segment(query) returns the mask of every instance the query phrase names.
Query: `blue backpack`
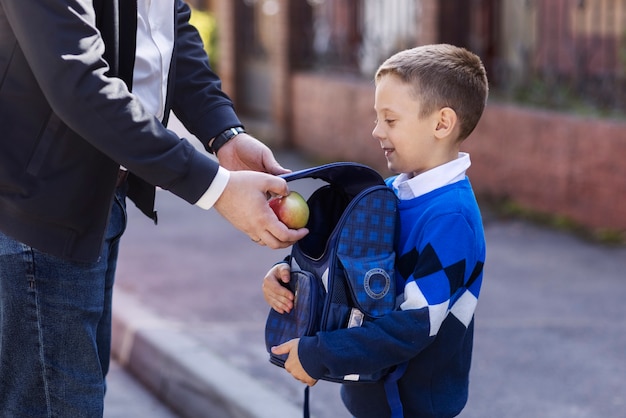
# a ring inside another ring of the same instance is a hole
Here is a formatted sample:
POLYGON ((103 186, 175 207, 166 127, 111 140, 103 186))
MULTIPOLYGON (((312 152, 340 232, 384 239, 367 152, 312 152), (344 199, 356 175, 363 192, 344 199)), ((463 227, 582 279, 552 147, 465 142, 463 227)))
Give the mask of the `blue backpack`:
MULTIPOLYGON (((323 180, 325 184, 313 192, 307 201, 310 211, 308 224, 309 234, 292 246, 291 254, 286 258, 291 267, 291 281, 285 285, 295 294, 294 307, 289 313, 282 314, 270 309, 265 328, 265 340, 271 363, 283 368, 287 355, 272 354, 270 348, 294 338, 314 335, 320 331, 328 331, 361 325, 365 321, 376 319, 394 310, 396 299, 396 281, 394 275, 395 252, 394 247, 395 236, 398 228, 397 199, 378 172, 364 165, 344 162, 324 165, 287 174, 282 176, 288 181, 310 178, 323 180)), ((391 374, 389 369, 372 375, 322 376, 322 380, 350 384, 378 382, 383 378, 397 394, 388 398, 393 411, 393 402, 399 402, 396 382, 403 372, 404 367, 396 367, 391 374)), ((308 386, 305 395, 305 417, 308 416, 308 386)))

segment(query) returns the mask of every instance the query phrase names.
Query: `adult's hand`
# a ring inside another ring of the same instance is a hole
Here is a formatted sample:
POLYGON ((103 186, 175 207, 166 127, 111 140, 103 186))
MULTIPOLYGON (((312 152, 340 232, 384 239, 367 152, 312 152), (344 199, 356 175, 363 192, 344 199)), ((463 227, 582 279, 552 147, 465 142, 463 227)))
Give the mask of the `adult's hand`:
POLYGON ((287 195, 289 191, 287 183, 284 179, 269 174, 251 171, 231 171, 229 180, 225 189, 220 197, 215 203, 214 208, 235 227, 245 233, 254 241, 262 245, 266 245, 273 249, 284 248, 293 244, 308 233, 308 229, 304 228, 292 230, 279 221, 267 202, 268 195, 287 195))
POLYGON ((269 147, 247 133, 242 133, 237 135, 220 148, 217 155, 220 165, 227 169, 232 171, 245 170, 259 171, 277 175, 288 173, 290 170, 284 168, 278 163, 269 147))

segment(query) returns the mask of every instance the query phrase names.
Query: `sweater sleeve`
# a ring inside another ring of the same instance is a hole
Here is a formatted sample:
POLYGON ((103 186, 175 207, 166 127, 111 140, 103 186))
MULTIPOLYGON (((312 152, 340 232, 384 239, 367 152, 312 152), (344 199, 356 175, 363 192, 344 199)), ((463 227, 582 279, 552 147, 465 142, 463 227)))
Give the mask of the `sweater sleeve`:
MULTIPOLYGON (((476 235, 464 216, 458 213, 450 213, 434 217, 420 227, 419 233, 409 235, 415 237, 410 244, 404 246, 405 252, 399 257, 395 272, 405 279, 404 300, 399 309, 377 320, 366 322, 362 327, 319 333, 315 336, 302 338, 299 345, 299 357, 304 368, 313 378, 319 378, 327 372, 336 375, 373 373, 409 360, 417 355, 434 341, 444 321, 453 309, 455 303, 466 290, 466 285, 471 284, 472 270, 465 267, 477 264, 476 235)), ((469 309, 472 317, 475 304, 469 309)))

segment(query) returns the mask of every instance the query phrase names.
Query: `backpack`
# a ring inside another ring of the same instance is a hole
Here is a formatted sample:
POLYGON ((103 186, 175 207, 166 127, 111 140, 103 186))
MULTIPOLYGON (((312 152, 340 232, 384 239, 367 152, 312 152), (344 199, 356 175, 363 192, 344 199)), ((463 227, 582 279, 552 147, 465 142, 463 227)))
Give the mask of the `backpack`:
MULTIPOLYGON (((265 332, 265 343, 270 356, 270 362, 282 368, 288 356, 271 354, 271 347, 295 338, 314 335, 319 331, 328 331, 361 325, 365 321, 376 319, 395 309, 396 299, 396 281, 394 275, 395 254, 394 243, 398 226, 397 198, 378 172, 367 166, 355 163, 341 162, 314 167, 281 176, 288 181, 310 178, 323 180, 326 184, 315 190, 307 200, 310 212, 308 224, 309 234, 292 246, 291 254, 284 260, 290 263, 291 271, 290 283, 284 284, 295 294, 294 307, 289 313, 281 314, 271 309, 267 318, 265 332)), ((376 382, 389 377, 390 369, 372 375, 322 376, 322 380, 352 384, 376 382)), ((393 379, 394 384, 405 369, 397 367, 393 379)), ((308 390, 305 394, 305 417, 308 409, 308 390)))

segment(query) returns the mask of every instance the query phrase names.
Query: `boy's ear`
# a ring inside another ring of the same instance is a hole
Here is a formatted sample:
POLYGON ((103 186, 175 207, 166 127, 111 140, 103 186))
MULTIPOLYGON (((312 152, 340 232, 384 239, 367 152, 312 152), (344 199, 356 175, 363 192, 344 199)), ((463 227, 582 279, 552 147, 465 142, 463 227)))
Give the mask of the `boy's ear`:
POLYGON ((451 135, 453 131, 456 126, 458 118, 456 113, 451 107, 445 107, 439 110, 437 124, 435 131, 435 136, 438 138, 443 138, 451 135))

